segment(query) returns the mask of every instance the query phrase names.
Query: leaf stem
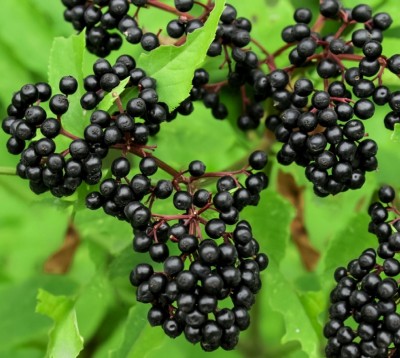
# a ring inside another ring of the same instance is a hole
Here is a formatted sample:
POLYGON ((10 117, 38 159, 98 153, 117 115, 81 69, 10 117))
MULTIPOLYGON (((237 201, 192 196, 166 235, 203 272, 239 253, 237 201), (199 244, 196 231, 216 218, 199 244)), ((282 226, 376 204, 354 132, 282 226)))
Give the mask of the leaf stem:
POLYGON ((16 170, 15 168, 11 167, 0 167, 0 175, 4 175, 13 176, 17 175, 16 170))

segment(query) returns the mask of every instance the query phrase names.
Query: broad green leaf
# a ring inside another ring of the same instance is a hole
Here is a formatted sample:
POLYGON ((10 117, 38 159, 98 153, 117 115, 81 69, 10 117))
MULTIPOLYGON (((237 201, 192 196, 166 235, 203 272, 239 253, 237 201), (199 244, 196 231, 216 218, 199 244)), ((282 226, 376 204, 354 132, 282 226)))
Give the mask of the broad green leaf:
POLYGON ((139 304, 134 306, 129 310, 129 314, 127 318, 126 323, 124 338, 122 343, 120 347, 110 353, 110 358, 125 358, 129 356, 129 352, 134 348, 136 344, 140 344, 141 335, 142 335, 145 328, 149 325, 146 318, 148 309, 147 305, 139 304))
POLYGON ((48 350, 46 356, 52 358, 70 358, 77 357, 79 353, 83 348, 83 339, 79 332, 74 305, 74 300, 65 296, 55 296, 44 290, 40 289, 37 296, 38 302, 35 310, 39 313, 48 316, 54 321, 54 325, 49 334, 48 350))
POLYGON ((69 109, 67 113, 62 116, 62 123, 66 130, 78 136, 82 136, 83 130, 88 123, 85 112, 80 105, 80 98, 85 92, 83 85, 83 75, 82 66, 83 56, 85 49, 85 36, 83 31, 80 35, 73 35, 68 38, 58 37, 54 39, 50 54, 48 70, 49 84, 52 86, 53 94, 59 93, 59 81, 64 76, 72 75, 78 80, 78 90, 74 95, 68 96, 69 102, 69 109))
POLYGON ((260 204, 256 207, 247 207, 243 212, 242 217, 248 220, 252 226, 255 239, 258 240, 263 250, 274 260, 278 262, 284 257, 290 236, 290 225, 294 215, 294 208, 277 193, 267 189, 261 195, 260 204))
POLYGON ((321 252, 325 252, 327 242, 338 235, 343 230, 352 225, 352 218, 355 212, 365 212, 367 208, 370 198, 376 186, 376 175, 373 173, 366 173, 366 182, 361 190, 349 190, 338 195, 321 198, 317 197, 313 192, 311 183, 307 183, 308 190, 305 191, 305 207, 304 211, 305 217, 305 223, 311 240, 314 246, 321 252))
POLYGON ((147 323, 140 335, 136 340, 136 344, 133 345, 128 354, 125 358, 135 358, 140 357, 147 358, 151 353, 164 345, 164 342, 170 338, 166 336, 161 327, 152 327, 147 323))
POLYGON ((377 247, 377 241, 376 237, 368 232, 368 224, 370 220, 369 216, 365 213, 354 215, 350 218, 347 226, 334 237, 329 243, 322 260, 325 274, 329 275, 331 277, 335 269, 340 266, 347 266, 349 261, 358 257, 364 249, 377 247))
POLYGON ((117 254, 111 262, 109 266, 109 275, 110 279, 121 277, 125 277, 127 278, 130 272, 134 267, 136 265, 141 262, 151 261, 148 256, 149 255, 134 252, 131 243, 126 248, 117 254))
POLYGON ((248 156, 249 152, 244 146, 238 144, 238 140, 235 134, 233 127, 229 126, 227 122, 217 120, 212 117, 210 110, 205 108, 200 104, 195 103, 195 110, 191 117, 183 116, 179 116, 173 122, 163 124, 161 133, 152 140, 152 144, 157 145, 155 155, 178 170, 186 170, 189 163, 196 159, 201 160, 207 165, 207 171, 220 171, 225 170, 242 159, 248 156), (201 135, 202 131, 205 135, 201 135))
POLYGON ((394 131, 391 137, 391 140, 396 143, 399 143, 400 141, 400 124, 396 123, 395 126, 394 131))
MULTIPOLYGON (((49 321, 44 317, 35 313, 36 298, 38 289, 42 287, 53 292, 64 294, 71 294, 75 292, 77 288, 74 282, 65 277, 59 276, 47 276, 36 274, 23 282, 4 284, 0 284, 0 296, 3 304, 0 307, 0 357, 7 357, 7 355, 2 355, 2 350, 12 349, 14 347, 21 346, 24 342, 28 342, 44 340, 46 334, 50 327, 49 321)), ((18 265, 14 265, 14 269, 19 270, 18 265)), ((25 276, 31 271, 25 271, 25 276)))
POLYGON ((105 317, 109 311, 114 299, 113 294, 113 288, 103 275, 100 273, 95 273, 91 282, 85 286, 81 288, 79 296, 76 300, 75 307, 79 330, 85 341, 88 341, 94 337, 104 321, 105 317))
POLYGON ((299 341, 304 352, 311 358, 315 358, 320 357, 319 352, 319 334, 316 330, 314 324, 314 317, 309 317, 309 307, 303 303, 301 295, 293 287, 280 272, 279 268, 275 262, 272 260, 268 269, 265 280, 268 284, 268 292, 267 297, 268 303, 273 310, 282 314, 285 324, 286 332, 282 339, 282 344, 293 341, 299 341))
POLYGON ((119 254, 122 250, 126 248, 133 238, 132 229, 128 223, 107 215, 100 209, 96 211, 84 210, 77 212, 75 219, 75 224, 82 236, 87 240, 93 242, 99 246, 97 247, 90 247, 91 254, 94 252, 93 260, 96 261, 96 264, 101 265, 101 261, 106 258, 106 253, 113 255, 119 254))
MULTIPOLYGON (((251 20, 253 24, 251 33, 253 37, 261 42, 265 46, 267 50, 271 52, 282 46, 283 42, 280 35, 282 30, 285 26, 289 25, 288 21, 294 22, 292 21, 293 15, 295 8, 289 1, 259 0, 252 0, 251 7, 248 3, 241 1, 237 1, 233 4, 237 9, 239 16, 243 16, 251 20), (264 11, 264 8, 269 10, 264 11)), ((257 47, 253 44, 251 44, 252 50, 258 51, 257 47)))
POLYGON ((35 291, 37 291, 36 283, 29 283, 27 282, 23 284, 13 285, 2 285, 0 288, 0 293, 3 303, 0 307, 0 344, 1 350, 5 349, 9 349, 26 341, 37 339, 44 335, 49 326, 44 317, 39 317, 34 313, 35 307, 35 291))

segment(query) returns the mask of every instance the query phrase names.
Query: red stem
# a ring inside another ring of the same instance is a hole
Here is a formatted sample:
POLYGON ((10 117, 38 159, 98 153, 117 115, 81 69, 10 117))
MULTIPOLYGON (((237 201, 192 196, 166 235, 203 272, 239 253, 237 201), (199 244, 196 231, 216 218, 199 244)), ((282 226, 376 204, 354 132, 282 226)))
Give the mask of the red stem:
POLYGON ((311 30, 314 32, 320 32, 320 31, 323 27, 325 25, 326 19, 323 15, 320 14, 318 17, 311 30))
POLYGON ((189 20, 194 19, 194 17, 192 15, 178 11, 177 9, 173 7, 163 3, 157 0, 147 0, 147 5, 154 7, 179 16, 184 16, 189 20))
POLYGON ((153 217, 155 217, 159 218, 164 221, 178 220, 183 219, 190 219, 192 218, 191 215, 168 215, 156 214, 152 214, 153 217))
POLYGON ((67 131, 63 128, 61 128, 60 133, 60 134, 73 140, 80 139, 82 139, 78 137, 67 131))
POLYGON ((278 56, 284 52, 288 49, 296 45, 296 43, 295 43, 291 42, 293 43, 288 43, 283 46, 282 47, 278 49, 270 55, 273 59, 274 58, 278 56))

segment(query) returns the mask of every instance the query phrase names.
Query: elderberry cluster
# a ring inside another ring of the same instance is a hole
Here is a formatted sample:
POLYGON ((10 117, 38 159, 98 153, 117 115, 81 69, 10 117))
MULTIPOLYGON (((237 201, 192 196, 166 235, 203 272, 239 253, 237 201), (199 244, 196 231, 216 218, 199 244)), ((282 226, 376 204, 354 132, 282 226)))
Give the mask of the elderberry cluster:
POLYGON ((268 177, 261 171, 268 162, 264 151, 255 151, 249 158, 249 165, 244 169, 234 172, 207 172, 204 163, 198 160, 192 161, 186 171, 177 173, 172 180, 159 179, 152 182, 151 178, 159 169, 157 161, 153 156, 144 156, 139 163, 140 173, 128 179, 132 167, 127 158, 121 157, 114 160, 111 167, 113 177, 103 180, 97 192, 90 193, 85 200, 89 209, 103 209, 105 213, 129 222, 134 231, 133 250, 139 253, 148 253, 155 264, 163 262, 163 268, 158 271, 151 265, 141 263, 134 268, 130 277, 132 285, 137 287, 136 297, 139 302, 152 304, 147 317, 151 326, 161 326, 168 336, 175 338, 184 332, 186 339, 192 343, 200 343, 204 350, 211 351, 221 347, 227 350, 233 349, 238 342, 240 331, 247 329, 250 322, 248 311, 255 302, 255 295, 261 288, 260 272, 268 266, 268 256, 259 252, 259 244, 253 236, 251 226, 247 221, 239 220, 239 212, 248 205, 257 205, 260 192, 268 186, 268 177), (154 210, 158 200, 165 200, 172 197, 173 207, 179 212, 174 215, 155 214, 154 210), (215 194, 201 186, 202 181, 217 178, 215 194), (240 182, 239 176, 246 176, 244 184, 240 182), (231 232, 226 226, 235 226, 231 232), (232 303, 225 302, 229 297, 232 303), (189 173, 189 177, 183 175, 189 173))
POLYGON ((78 86, 76 79, 71 76, 67 76, 60 80, 59 87, 61 94, 52 95, 52 89, 47 83, 27 84, 13 95, 12 104, 7 108, 8 116, 2 121, 2 128, 4 132, 10 135, 7 145, 7 149, 11 154, 20 155, 20 160, 17 166, 17 173, 21 178, 29 180, 29 184, 32 191, 38 195, 49 190, 56 197, 72 195, 83 181, 91 185, 98 183, 102 175, 102 159, 106 156, 108 149, 99 143, 77 139, 71 142, 69 149, 56 153, 56 137, 65 132, 62 126, 62 116, 68 111, 69 105, 68 95, 74 94, 78 86), (51 118, 41 104, 49 101, 50 112, 55 116, 51 118), (39 134, 42 138, 34 140, 35 136, 39 134))
MULTIPOLYGON (((294 83, 294 92, 298 97, 311 102, 312 110, 303 112, 300 108, 290 108, 283 111, 279 117, 274 115, 268 117, 266 121, 267 127, 273 130, 278 141, 284 143, 277 155, 278 162, 284 165, 288 165, 294 162, 306 168, 305 172, 308 180, 314 184, 314 192, 319 196, 334 195, 349 189, 360 189, 365 181, 365 173, 377 169, 376 155, 379 147, 374 140, 367 138, 363 121, 373 116, 373 104, 364 99, 357 100, 352 107, 349 103, 348 93, 343 83, 339 81, 332 82, 326 91, 315 90, 311 81, 302 77, 294 83)), ((285 72, 279 74, 284 78, 285 72)))
POLYGON ((377 250, 371 249, 365 250, 357 259, 350 261, 347 267, 339 267, 335 272, 334 276, 337 283, 330 296, 331 305, 329 309, 329 315, 330 319, 324 327, 324 335, 328 340, 325 351, 327 357, 397 357, 400 352, 400 316, 397 312, 397 307, 399 296, 399 288, 400 262, 396 256, 400 251, 400 229, 397 208, 391 204, 395 198, 395 192, 393 188, 388 186, 382 186, 378 193, 380 202, 376 202, 370 205, 369 214, 372 218, 368 229, 378 237, 379 245, 377 250), (391 222, 386 222, 391 215, 391 222))
POLYGON ((314 191, 319 196, 334 195, 349 189, 358 189, 365 183, 365 172, 377 170, 378 165, 376 157, 378 146, 372 138, 364 139, 366 135, 363 121, 372 118, 375 112, 375 106, 389 105, 392 111, 385 117, 385 127, 392 129, 396 121, 400 98, 398 92, 392 92, 382 84, 382 73, 386 68, 398 75, 398 54, 388 59, 382 55, 383 32, 389 28, 392 22, 390 15, 385 13, 372 14, 372 9, 367 5, 358 5, 351 9, 342 8, 339 1, 321 1, 320 12, 324 17, 342 23, 336 32, 323 36, 309 27, 312 14, 307 8, 296 9, 294 17, 296 24, 287 26, 282 32, 282 38, 292 50, 289 54, 289 60, 292 66, 284 70, 276 69, 269 75, 278 91, 272 95, 275 107, 280 113, 268 115, 265 123, 267 128, 273 131, 278 141, 284 143, 277 156, 278 162, 285 165, 295 163, 306 168, 306 176, 314 185, 314 191), (290 78, 296 69, 314 66, 324 85, 324 89, 320 90, 307 78, 300 78, 291 84, 290 78), (342 37, 344 29, 351 28, 358 23, 364 24, 364 29, 356 29, 351 33, 351 42, 342 37), (345 61, 358 61, 358 67, 345 67, 345 61), (363 55, 354 55, 361 50, 363 55), (341 76, 340 81, 334 78, 341 76))
MULTIPOLYGON (((169 337, 175 338, 183 333, 188 341, 194 344, 200 342, 202 349, 206 351, 212 351, 220 347, 227 351, 233 349, 238 343, 240 331, 246 330, 250 324, 249 310, 255 302, 255 295, 261 288, 260 272, 267 267, 268 259, 264 254, 258 253, 258 244, 252 236, 250 224, 241 220, 236 226, 231 239, 218 244, 214 238, 199 240, 196 236, 189 234, 183 224, 176 224, 169 230, 170 240, 177 240, 181 256, 170 256, 164 260, 162 272, 155 272, 150 264, 138 264, 131 273, 131 283, 137 287, 137 301, 153 304, 148 313, 148 321, 153 326, 160 326, 169 337), (194 257, 189 265, 185 267, 184 256, 194 257), (231 302, 225 302, 229 298, 231 302)), ((215 221, 205 228, 207 233, 214 233, 217 228, 215 221)))

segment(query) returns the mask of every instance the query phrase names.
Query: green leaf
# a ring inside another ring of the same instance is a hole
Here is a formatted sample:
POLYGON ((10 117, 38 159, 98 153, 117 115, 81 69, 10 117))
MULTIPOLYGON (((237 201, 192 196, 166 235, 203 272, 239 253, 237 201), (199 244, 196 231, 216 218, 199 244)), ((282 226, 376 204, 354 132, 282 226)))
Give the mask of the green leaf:
MULTIPOLYGON (((307 230, 311 241, 319 252, 326 252, 326 248, 327 242, 338 235, 349 226, 351 226, 351 219, 355 212, 364 212, 367 208, 369 200, 376 186, 376 179, 374 173, 366 173, 367 180, 362 190, 349 190, 338 195, 325 198, 319 198, 313 192, 311 183, 307 183, 308 190, 306 190, 304 198, 305 202, 305 208, 304 213, 307 230)), ((368 229, 365 226, 365 231, 368 229)))
POLYGON ((102 284, 102 291, 95 287, 96 281, 101 281, 95 278, 93 283, 89 286, 84 288, 84 289, 77 300, 75 306, 77 319, 80 332, 87 342, 95 336, 105 317, 109 310, 113 289, 110 285, 102 284))
POLYGON ((65 296, 55 296, 44 290, 40 289, 37 296, 38 302, 36 307, 36 311, 51 318, 54 322, 54 326, 49 333, 49 337, 48 348, 46 357, 63 358, 77 357, 79 353, 83 348, 83 339, 79 332, 73 300, 65 296))
MULTIPOLYGON (((26 280, 22 282, 7 284, 2 283, 0 287, 0 296, 3 303, 0 307, 0 357, 9 357, 14 355, 6 355, 1 351, 20 346, 25 342, 38 341, 45 337, 46 333, 50 327, 49 322, 46 318, 35 313, 36 298, 39 287, 42 287, 53 292, 68 294, 74 293, 78 287, 67 277, 38 275, 26 277, 28 271, 24 271, 26 280)), ((18 270, 19 266, 15 265, 13 270, 18 270)))
POLYGON ((82 68, 83 56, 85 49, 85 36, 83 31, 80 35, 73 35, 68 38, 58 37, 54 39, 50 54, 48 71, 49 83, 52 87, 54 93, 59 93, 59 81, 64 76, 73 75, 77 80, 79 85, 77 91, 74 95, 68 96, 69 102, 69 109, 67 113, 62 116, 62 121, 64 128, 75 135, 80 136, 88 122, 86 119, 86 114, 82 109, 80 105, 80 98, 86 92, 82 86, 83 80, 83 73, 82 68))
POLYGON ((195 110, 192 117, 180 116, 172 122, 163 124, 162 134, 156 136, 150 143, 157 145, 156 155, 162 160, 166 162, 179 171, 181 169, 185 170, 190 161, 196 159, 201 160, 207 165, 207 171, 219 171, 224 170, 237 162, 239 158, 245 157, 248 153, 238 142, 234 129, 225 122, 216 120, 210 115, 210 110, 205 108, 201 104, 195 103, 195 110), (204 129, 206 128, 205 136, 199 135, 204 129), (211 150, 201 150, 208 147, 211 150))
MULTIPOLYGON (((98 106, 98 109, 102 110, 107 111, 113 106, 115 101, 117 97, 122 95, 122 93, 126 90, 125 87, 129 81, 129 77, 124 80, 122 80, 118 86, 112 90, 112 92, 107 94, 102 100, 98 106)), ((129 89, 126 91, 134 91, 129 89)))
POLYGON ((285 324, 286 332, 281 341, 282 344, 292 341, 299 341, 304 352, 306 352, 308 357, 319 357, 319 335, 316 330, 314 324, 314 311, 313 316, 309 316, 310 311, 308 301, 305 305, 301 296, 293 286, 286 279, 282 274, 274 261, 272 261, 267 271, 265 281, 268 282, 268 290, 267 299, 270 306, 273 310, 282 314, 285 324))
POLYGON ((368 224, 370 220, 369 216, 364 213, 355 215, 349 219, 348 225, 332 239, 329 244, 322 259, 325 274, 331 277, 335 269, 340 266, 346 266, 349 261, 358 257, 362 251, 370 247, 377 247, 377 242, 376 237, 368 232, 368 224))
POLYGON ((127 319, 126 324, 125 332, 123 341, 120 347, 110 353, 110 358, 125 358, 129 356, 129 353, 133 348, 139 341, 144 330, 148 324, 146 317, 147 315, 147 308, 143 305, 139 304, 134 306, 129 310, 129 314, 127 319))
POLYGON ((261 195, 260 203, 258 207, 249 207, 244 210, 242 215, 244 219, 248 220, 252 226, 254 237, 259 241, 263 251, 267 253, 272 259, 278 262, 285 256, 285 251, 289 241, 290 235, 290 224, 294 216, 294 208, 276 192, 266 190, 261 195), (260 210, 260 206, 262 206, 262 210, 260 210))
POLYGON ((398 143, 400 142, 400 124, 398 123, 396 123, 395 126, 394 131, 391 137, 391 139, 393 142, 398 143))
POLYGON ((91 253, 95 251, 95 256, 93 259, 97 265, 101 265, 101 261, 107 259, 107 254, 119 254, 122 250, 126 248, 133 238, 131 226, 125 222, 117 220, 116 218, 105 214, 100 210, 96 211, 82 210, 77 213, 75 219, 75 224, 78 230, 86 240, 96 243, 99 247, 97 249, 94 247, 90 247, 91 253))
POLYGON ((204 26, 188 35, 187 41, 184 45, 179 47, 173 46, 161 46, 150 53, 141 55, 138 62, 138 67, 144 68, 152 77, 156 78, 158 84, 157 89, 160 101, 167 103, 170 109, 176 108, 188 95, 192 86, 191 82, 192 80, 194 71, 203 63, 208 49, 215 36, 216 29, 225 4, 225 0, 216 0, 214 8, 204 26))

